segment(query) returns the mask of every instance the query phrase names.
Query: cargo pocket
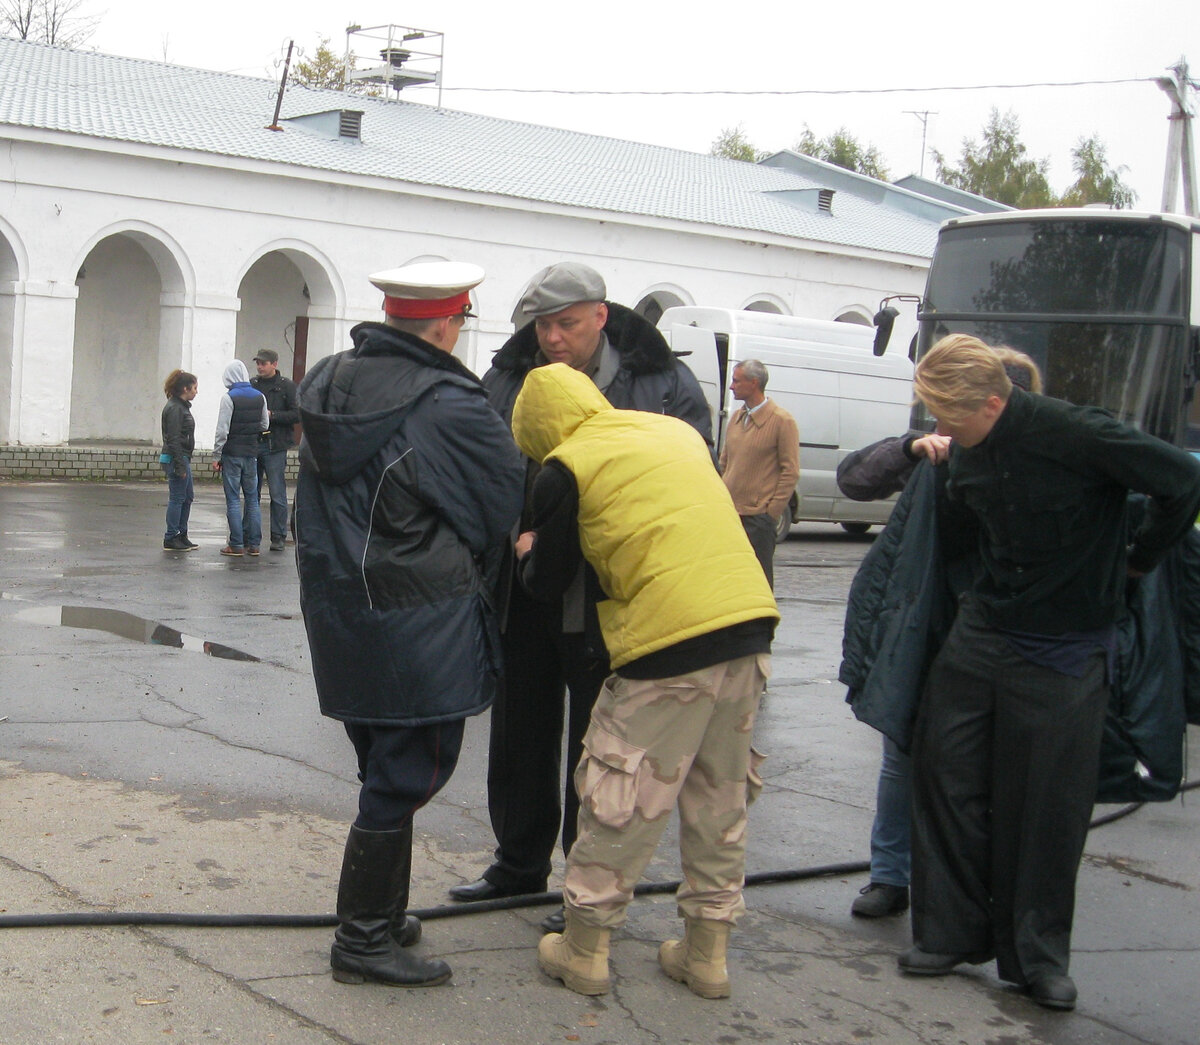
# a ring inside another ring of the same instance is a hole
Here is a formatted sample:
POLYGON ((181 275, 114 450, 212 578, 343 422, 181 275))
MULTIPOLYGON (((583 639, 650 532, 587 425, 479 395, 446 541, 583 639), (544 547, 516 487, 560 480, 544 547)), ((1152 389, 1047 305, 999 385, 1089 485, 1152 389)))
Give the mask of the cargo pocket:
POLYGON ((593 723, 584 739, 584 753, 575 776, 575 782, 581 801, 601 825, 619 830, 628 826, 636 809, 638 793, 638 771, 646 752, 599 728, 593 723))
POLYGON ((767 756, 751 746, 747 774, 747 783, 746 802, 747 806, 753 803, 761 793, 764 783, 759 771, 767 756))
POLYGON ((755 655, 757 668, 763 676, 764 680, 769 680, 772 674, 772 661, 771 656, 768 652, 767 654, 759 654, 755 655))

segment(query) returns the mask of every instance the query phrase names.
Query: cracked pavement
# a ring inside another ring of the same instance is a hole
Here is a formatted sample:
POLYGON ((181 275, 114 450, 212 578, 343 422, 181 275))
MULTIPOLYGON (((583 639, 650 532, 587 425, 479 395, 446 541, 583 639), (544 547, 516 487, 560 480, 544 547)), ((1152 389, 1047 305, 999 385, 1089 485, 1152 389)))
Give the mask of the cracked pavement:
MULTIPOLYGON (((848 914, 865 874, 752 887, 748 914, 732 941, 733 997, 704 1002, 659 973, 656 946, 679 929, 670 897, 639 898, 613 945, 614 990, 603 998, 580 998, 538 972, 534 954, 544 907, 431 919, 420 947, 455 969, 450 985, 420 992, 335 984, 328 973, 329 929, 94 926, 0 929, 0 1039, 7 1043, 290 1042, 757 1043, 927 1043, 931 1045, 1194 1045, 1200 1006, 1200 869, 1196 856, 1197 800, 1151 806, 1092 832, 1080 876, 1073 967, 1081 998, 1075 1014, 1048 1013, 997 981, 993 964, 933 980, 900 976, 894 956, 910 942, 906 918, 863 923, 848 914)), ((352 751, 340 727, 316 712, 291 550, 243 560, 222 559, 224 507, 218 485, 199 483, 190 532, 202 549, 178 556, 160 551, 164 484, 0 483, 0 914, 132 911, 329 915, 356 791, 352 751), (204 654, 205 641, 259 658, 255 662, 204 654), (101 611, 88 617, 54 615, 63 606, 101 611)), ((853 720, 836 680, 845 592, 869 540, 805 523, 776 554, 777 589, 784 618, 755 743, 768 753, 764 794, 751 813, 748 873, 865 860, 878 760, 878 736, 853 720)), ((470 721, 460 767, 447 789, 417 817, 412 906, 438 908, 449 885, 477 878, 493 848, 484 795, 487 715, 470 721)), ((679 877, 671 827, 647 875, 657 882, 679 877)))

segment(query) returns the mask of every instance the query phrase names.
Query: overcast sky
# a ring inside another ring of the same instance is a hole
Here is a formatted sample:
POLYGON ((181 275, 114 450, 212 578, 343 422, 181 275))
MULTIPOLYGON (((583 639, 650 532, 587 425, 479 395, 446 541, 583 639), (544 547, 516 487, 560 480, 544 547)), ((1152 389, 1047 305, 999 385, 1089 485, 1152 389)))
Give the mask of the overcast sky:
MULTIPOLYGON (((1132 79, 1157 77, 1190 51, 1193 79, 1200 78, 1200 6, 1193 0, 1095 0, 1088 6, 1024 0, 981 6, 932 0, 907 4, 864 0, 854 3, 766 2, 690 5, 621 0, 585 5, 536 0, 381 3, 377 0, 292 0, 280 5, 228 0, 184 4, 150 0, 92 0, 83 10, 104 13, 90 45, 103 52, 276 78, 289 38, 310 55, 324 36, 339 55, 345 49, 347 24, 374 26, 402 18, 404 24, 444 33, 443 106, 706 153, 721 129, 740 124, 753 144, 772 151, 792 146, 806 123, 820 138, 842 126, 881 152, 893 178, 920 171, 923 122, 905 110, 929 112, 927 145, 957 160, 965 137, 978 137, 992 107, 1016 112, 1031 156, 1050 159, 1050 186, 1059 193, 1071 182, 1070 150, 1080 137, 1097 133, 1139 197, 1139 209, 1159 209, 1167 138, 1168 97, 1152 83, 859 95, 647 96, 626 97, 486 92, 463 88, 680 91, 823 91, 1132 79)), ((405 99, 434 104, 434 89, 406 90, 405 99)), ((926 153, 925 174, 932 177, 934 166, 926 153)))

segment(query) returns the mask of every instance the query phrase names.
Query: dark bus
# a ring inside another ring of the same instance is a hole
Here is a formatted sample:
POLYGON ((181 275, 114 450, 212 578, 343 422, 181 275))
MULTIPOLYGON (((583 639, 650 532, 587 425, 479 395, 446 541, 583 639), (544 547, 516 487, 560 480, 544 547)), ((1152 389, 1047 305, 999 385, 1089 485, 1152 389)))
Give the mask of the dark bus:
MULTIPOLYGON (((1200 406, 1193 397, 1200 357, 1200 220, 1169 214, 1139 214, 1095 208, 1013 212, 950 220, 941 227, 918 317, 917 358, 947 333, 970 333, 993 345, 1007 345, 1029 354, 1043 371, 1047 394, 1079 404, 1099 406, 1150 433, 1178 445, 1200 450, 1200 406)), ((932 420, 918 406, 913 417, 914 428, 931 429, 932 420)))

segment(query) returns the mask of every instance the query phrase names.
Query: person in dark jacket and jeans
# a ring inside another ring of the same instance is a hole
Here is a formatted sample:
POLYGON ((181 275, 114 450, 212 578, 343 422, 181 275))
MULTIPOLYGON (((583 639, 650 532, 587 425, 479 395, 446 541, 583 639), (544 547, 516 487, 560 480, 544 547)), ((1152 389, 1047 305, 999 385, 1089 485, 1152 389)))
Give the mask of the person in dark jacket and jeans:
MULTIPOLYGON (((870 881, 853 901, 851 911, 857 917, 876 918, 899 914, 909 909, 911 830, 911 762, 908 751, 885 732, 876 796, 876 810, 871 833, 870 881)), ((838 466, 836 480, 842 494, 862 502, 883 499, 901 491, 922 461, 943 473, 941 480, 930 484, 940 489, 952 441, 949 437, 929 432, 882 439, 847 456, 838 466)), ((895 563, 895 555, 908 555, 903 534, 908 525, 925 527, 930 532, 912 537, 923 546, 936 538, 937 525, 932 513, 911 515, 912 497, 897 505, 884 532, 868 554, 860 571, 874 589, 871 609, 852 621, 852 612, 859 609, 861 583, 857 577, 848 609, 848 649, 862 633, 875 634, 889 616, 878 604, 879 572, 892 579, 897 570, 931 569, 926 553, 911 562, 895 563)), ((1044 390, 1041 375, 1033 360, 1027 354, 999 345, 994 350, 1014 385, 1038 394, 1044 390)), ((881 670, 881 674, 899 690, 908 678, 903 672, 881 670)), ((903 601, 905 611, 914 611, 917 599, 903 601)), ((859 698, 852 685, 848 700, 854 705, 859 698)), ((936 548, 933 556, 943 560, 946 549, 936 548)))
POLYGON ((260 503, 264 476, 268 487, 270 499, 269 531, 271 551, 284 551, 288 525, 288 501, 285 475, 289 448, 294 444, 293 430, 299 419, 296 385, 278 371, 278 353, 272 349, 261 349, 254 358, 258 376, 251 378, 250 385, 265 396, 269 414, 269 430, 260 435, 257 451, 257 499, 260 503))
POLYGON ((357 814, 347 839, 337 898, 338 923, 330 958, 334 979, 348 983, 371 981, 402 987, 433 986, 451 977, 445 962, 416 957, 407 948, 420 938, 421 924, 407 914, 414 814, 444 786, 456 766, 466 718, 488 708, 499 684, 502 658, 490 594, 503 550, 522 506, 524 466, 506 425, 493 410, 478 379, 451 354, 469 309, 469 291, 484 278, 477 265, 439 262, 413 265, 370 277, 385 294, 385 323, 361 323, 351 331, 354 348, 320 361, 300 384, 301 464, 295 499, 295 530, 301 602, 321 712, 343 723, 356 751, 361 786, 357 814))
MULTIPOLYGON (((576 836, 578 800, 572 781, 593 705, 609 670, 608 655, 585 594, 583 569, 556 605, 539 604, 517 584, 514 557, 509 553, 501 573, 498 597, 502 618, 506 681, 492 711, 488 771, 488 809, 498 844, 493 863, 477 881, 450 889, 455 901, 481 900, 545 890, 559 828, 565 854, 576 836), (566 688, 566 767, 561 766, 566 688)), ((496 410, 511 425, 513 404, 531 370, 558 361, 588 376, 614 407, 671 415, 687 421, 712 445, 709 409, 695 376, 673 353, 657 329, 634 311, 606 299, 607 288, 600 274, 586 265, 570 262, 551 265, 532 276, 516 310, 527 321, 499 351, 482 381, 496 410)), ((562 931, 561 911, 542 923, 546 930, 562 931)), ((539 467, 529 462, 526 482, 531 488, 539 467)), ((520 529, 530 529, 527 509, 520 529)))
POLYGON ((1094 798, 1118 616, 1123 609, 1127 579, 1144 575, 1191 529, 1200 509, 1200 463, 1185 452, 1117 421, 1102 409, 1078 406, 1015 389, 995 353, 978 339, 961 334, 942 339, 917 364, 914 391, 953 442, 945 494, 977 532, 982 569, 960 601, 955 621, 930 670, 918 712, 914 736, 912 921, 914 946, 899 956, 899 967, 909 974, 943 976, 962 962, 979 963, 995 957, 1000 978, 1023 987, 1037 1003, 1052 1009, 1073 1009, 1077 990, 1068 972, 1076 881, 1094 798), (1130 526, 1127 504, 1129 490, 1149 497, 1140 526, 1130 526))
POLYGON ((214 445, 214 469, 222 473, 229 533, 228 542, 220 553, 227 556, 258 555, 261 538, 261 518, 257 495, 257 449, 260 435, 270 426, 265 396, 250 386, 247 368, 241 360, 235 360, 225 367, 222 378, 227 391, 220 401, 214 445))
POLYGON ((191 551, 199 547, 188 539, 187 530, 193 498, 193 479, 191 469, 191 457, 194 451, 194 434, 195 424, 190 405, 198 390, 198 381, 195 375, 177 368, 169 374, 163 386, 167 401, 161 414, 162 448, 160 463, 168 482, 168 502, 163 548, 169 551, 191 551))

